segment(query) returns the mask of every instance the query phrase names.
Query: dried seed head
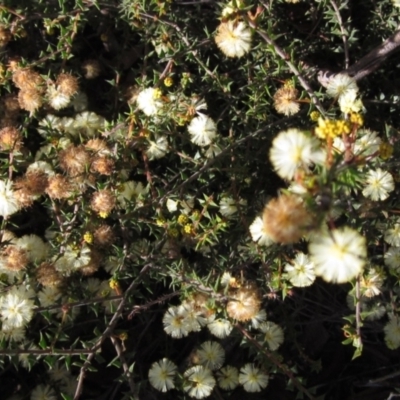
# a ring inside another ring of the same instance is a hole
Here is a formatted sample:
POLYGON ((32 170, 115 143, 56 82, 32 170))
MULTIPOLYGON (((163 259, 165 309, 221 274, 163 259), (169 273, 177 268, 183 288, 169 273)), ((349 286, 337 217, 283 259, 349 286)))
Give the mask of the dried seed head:
POLYGON ((91 165, 91 172, 96 172, 103 175, 107 175, 107 176, 111 175, 114 170, 115 165, 114 160, 108 157, 104 156, 98 156, 100 157, 95 157, 91 165))
POLYGON ((101 139, 91 139, 85 144, 85 148, 90 150, 95 153, 99 155, 103 155, 110 154, 110 151, 105 141, 101 139))
POLYGON ((35 196, 31 196, 33 195, 21 185, 22 186, 18 189, 14 190, 14 195, 20 207, 21 208, 25 208, 30 207, 33 203, 35 199, 35 196))
POLYGON ((46 188, 48 183, 48 179, 47 174, 43 171, 38 169, 34 169, 29 171, 23 176, 15 180, 15 189, 18 191, 24 190, 27 195, 34 196, 39 196, 43 194, 46 188))
POLYGON ((27 267, 29 260, 26 251, 15 246, 9 244, 1 253, 0 260, 0 264, 4 269, 15 272, 19 271, 27 267))
POLYGON ((261 305, 261 297, 259 291, 257 287, 254 283, 248 283, 247 285, 236 290, 232 290, 228 293, 231 299, 232 300, 228 301, 226 309, 229 316, 234 319, 242 322, 247 321, 255 317, 258 313, 260 309, 261 305))
POLYGON ((91 59, 83 62, 82 67, 83 72, 84 70, 84 77, 87 79, 93 79, 99 76, 101 72, 101 68, 100 64, 97 60, 91 59))
POLYGON ((36 272, 36 277, 39 283, 40 283, 45 287, 51 287, 58 286, 63 282, 63 278, 61 274, 58 272, 53 264, 47 262, 43 262, 38 268, 36 272))
POLYGON ((312 220, 310 213, 306 208, 302 199, 294 195, 288 195, 284 194, 270 201, 265 207, 263 213, 263 229, 270 238, 276 242, 286 244, 297 242, 305 233, 307 228, 310 227, 312 220))
POLYGON ((71 176, 74 176, 82 174, 85 172, 90 164, 90 155, 83 146, 69 146, 67 149, 63 150, 59 153, 60 167, 65 171, 71 176))
POLYGON ((94 240, 94 244, 98 246, 105 247, 112 245, 115 241, 115 235, 113 230, 111 226, 107 225, 102 225, 96 229, 93 234, 94 240))
POLYGON ((0 48, 5 47, 9 42, 12 38, 12 34, 11 33, 8 29, 3 26, 0 26, 0 48))
POLYGON ((39 91, 43 90, 44 82, 41 76, 37 72, 32 70, 29 68, 17 68, 13 72, 12 77, 13 83, 14 81, 15 86, 21 90, 32 90, 39 91))
POLYGON ((110 190, 104 189, 93 194, 91 204, 91 208, 102 216, 107 216, 112 210, 115 206, 116 202, 115 196, 110 190))
POLYGON ((30 112, 30 114, 32 114, 38 109, 42 106, 43 101, 41 93, 35 89, 24 89, 19 92, 18 97, 18 101, 21 108, 25 110, 30 112))
POLYGON ((61 199, 70 197, 73 193, 73 187, 67 178, 59 174, 56 175, 49 178, 47 187, 46 192, 50 198, 55 199, 61 199))
POLYGON ((300 109, 299 103, 297 101, 298 94, 298 90, 293 87, 288 86, 284 86, 278 90, 274 96, 274 106, 277 112, 284 115, 288 116, 296 114, 300 109))
POLYGON ((56 81, 57 91, 58 91, 64 95, 70 97, 74 95, 78 92, 79 88, 78 79, 70 74, 66 73, 61 73, 58 77, 56 81))
POLYGON ((17 117, 20 111, 20 107, 17 96, 13 94, 7 94, 9 95, 5 95, 2 99, 2 105, 4 113, 6 118, 11 118, 13 119, 17 117))
POLYGON ((87 276, 93 275, 100 267, 101 262, 102 260, 102 256, 100 252, 93 250, 91 252, 91 257, 89 263, 79 269, 79 271, 82 275, 87 276))
POLYGON ((15 151, 19 151, 22 145, 22 136, 18 129, 14 127, 8 127, 4 128, 0 130, 0 148, 3 150, 15 151))

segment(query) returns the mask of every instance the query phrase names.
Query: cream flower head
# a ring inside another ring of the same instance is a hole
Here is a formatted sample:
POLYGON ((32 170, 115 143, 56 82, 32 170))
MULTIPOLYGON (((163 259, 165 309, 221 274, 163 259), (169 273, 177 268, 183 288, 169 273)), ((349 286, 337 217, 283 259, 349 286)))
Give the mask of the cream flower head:
POLYGON ((250 29, 242 22, 228 21, 226 22, 222 22, 218 28, 218 32, 215 38, 216 43, 221 50, 226 56, 234 58, 235 57, 241 57, 245 54, 250 51, 251 45, 252 35, 250 29))

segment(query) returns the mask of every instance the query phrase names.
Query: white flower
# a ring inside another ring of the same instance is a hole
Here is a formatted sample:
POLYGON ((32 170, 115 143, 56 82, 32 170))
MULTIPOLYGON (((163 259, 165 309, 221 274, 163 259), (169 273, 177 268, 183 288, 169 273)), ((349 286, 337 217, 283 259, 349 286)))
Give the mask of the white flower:
MULTIPOLYGON (((93 112, 85 111, 76 115, 73 124, 73 129, 82 134, 89 136, 93 136, 100 129, 104 128, 105 120, 104 118, 100 116, 93 112)), ((65 130, 65 125, 64 128, 65 130)))
POLYGON ((61 130, 62 126, 60 118, 49 113, 46 117, 39 122, 39 127, 37 130, 39 134, 46 138, 52 130, 61 130))
POLYGON ((367 275, 362 277, 360 281, 360 286, 362 295, 369 298, 379 295, 385 279, 386 278, 385 274, 381 268, 377 267, 378 268, 370 268, 367 275))
POLYGON ((274 243, 272 239, 270 237, 264 230, 264 224, 262 218, 258 216, 249 227, 250 233, 252 237, 253 241, 257 242, 260 245, 268 246, 274 243))
POLYGON ((228 57, 241 57, 245 54, 250 51, 252 38, 252 34, 249 28, 242 22, 237 22, 231 20, 221 23, 218 28, 218 32, 215 38, 216 44, 224 54, 228 57))
POLYGON ((252 318, 251 319, 251 323, 253 327, 253 328, 258 329, 261 325, 262 323, 266 321, 267 317, 266 311, 263 309, 262 309, 252 318))
POLYGON ((195 309, 193 305, 189 303, 184 303, 179 307, 183 309, 182 314, 184 315, 184 319, 183 323, 189 332, 196 332, 200 331, 202 326, 206 325, 207 319, 202 315, 201 311, 195 309))
POLYGON ((28 166, 27 171, 27 172, 36 171, 40 171, 45 173, 49 176, 53 176, 56 174, 55 173, 52 166, 48 163, 44 161, 36 161, 28 166))
POLYGON ((189 330, 185 320, 186 314, 187 312, 183 306, 175 307, 173 306, 168 309, 163 318, 164 329, 166 333, 175 338, 181 338, 189 334, 189 330))
POLYGON ((165 392, 175 387, 174 382, 175 374, 176 376, 177 367, 175 364, 166 358, 164 358, 157 362, 153 363, 149 371, 148 375, 150 383, 154 388, 160 391, 165 392))
POLYGON ((387 243, 391 245, 391 246, 400 247, 400 220, 397 220, 397 223, 391 228, 386 230, 384 234, 384 239, 387 243))
POLYGON ((177 211, 178 205, 179 202, 177 201, 171 200, 173 199, 168 199, 166 203, 166 206, 169 212, 172 212, 170 213, 177 211))
POLYGON ((391 247, 385 252, 384 259, 384 263, 391 268, 396 271, 400 271, 400 247, 391 247))
POLYGON ((69 105, 70 101, 70 97, 60 92, 53 86, 48 86, 47 91, 47 96, 50 106, 56 110, 59 110, 65 108, 69 105))
POLYGON ((57 400, 57 398, 56 394, 52 388, 48 385, 38 385, 32 390, 30 399, 33 400, 57 400))
POLYGON ((392 0, 393 6, 396 7, 400 7, 400 0, 392 0))
POLYGON ((29 323, 33 316, 33 308, 35 307, 33 301, 18 295, 14 293, 8 293, 1 298, 0 308, 0 312, 2 321, 6 323, 9 328, 15 327, 17 328, 29 323))
POLYGON ((365 187, 362 193, 366 197, 371 198, 374 202, 379 200, 383 201, 389 197, 389 193, 394 190, 394 181, 392 175, 388 172, 379 168, 375 170, 369 170, 366 177, 365 182, 365 187))
POLYGON ((136 100, 138 105, 138 108, 144 112, 147 116, 151 116, 157 114, 160 110, 162 108, 163 104, 161 100, 161 93, 160 89, 152 88, 147 88, 140 92, 136 100))
POLYGON ((54 263, 56 270, 63 274, 65 276, 69 276, 73 272, 78 269, 85 266, 90 262, 91 254, 91 250, 88 245, 84 244, 81 248, 74 248, 70 246, 66 246, 64 254, 60 257, 56 259, 54 263))
POLYGON ((209 329, 210 333, 217 337, 222 339, 228 336, 231 332, 233 327, 230 321, 226 319, 222 319, 220 318, 214 320, 207 325, 208 329, 209 329))
POLYGON ((263 388, 267 387, 269 379, 267 374, 261 371, 262 370, 251 363, 249 363, 240 369, 239 382, 244 387, 245 391, 250 392, 260 392, 263 388))
MULTIPOLYGON (((56 305, 58 300, 60 299, 62 295, 59 288, 55 286, 50 286, 52 287, 44 287, 38 294, 39 301, 41 306, 43 307, 47 307, 56 305)), ((57 310, 50 310, 50 312, 57 312, 57 310)))
POLYGON ((284 340, 284 335, 283 331, 281 327, 275 323, 270 321, 266 321, 260 325, 260 331, 264 333, 263 339, 267 344, 270 350, 274 351, 278 349, 284 340))
POLYGON ((149 189, 145 188, 141 182, 129 181, 121 184, 118 189, 118 193, 117 200, 122 207, 126 207, 128 201, 129 203, 134 198, 138 198, 146 194, 149 189))
POLYGON ((312 164, 322 164, 325 158, 324 154, 319 148, 319 144, 316 139, 309 137, 298 129, 289 129, 289 130, 281 132, 274 138, 270 152, 270 159, 273 166, 279 176, 285 179, 292 179, 299 169, 307 171, 312 164))
POLYGON ((357 113, 361 112, 364 108, 361 99, 357 98, 358 94, 358 90, 352 89, 345 91, 345 93, 339 96, 339 97, 338 101, 341 112, 345 114, 356 113, 357 113))
POLYGON ((47 242, 46 244, 39 236, 31 234, 33 235, 25 235, 15 241, 15 245, 19 248, 25 251, 28 257, 31 262, 38 262, 42 261, 47 257, 50 250, 50 246, 47 242))
POLYGON ((385 341, 388 348, 393 350, 398 348, 399 346, 400 348, 400 321, 398 316, 393 316, 385 326, 384 329, 385 337, 385 341))
POLYGON ((158 159, 163 157, 167 154, 168 150, 168 142, 166 137, 155 134, 154 136, 154 140, 147 138, 149 146, 146 151, 146 154, 150 160, 158 159))
POLYGON ((225 351, 219 343, 212 341, 207 341, 202 344, 197 352, 197 355, 199 359, 199 363, 204 366, 212 370, 219 369, 223 365, 225 358, 225 351))
POLYGON ((216 125, 214 121, 209 117, 203 114, 199 114, 198 116, 192 119, 188 127, 188 131, 191 136, 191 140, 193 143, 203 147, 210 144, 217 134, 216 125))
POLYGON ((210 159, 215 157, 221 153, 222 151, 221 147, 218 145, 214 143, 211 143, 207 150, 204 151, 204 154, 206 158, 210 159))
POLYGON ((190 397, 194 397, 198 399, 208 397, 211 393, 216 383, 214 378, 211 372, 208 368, 201 366, 195 366, 188 369, 184 374, 185 382, 183 387, 184 391, 188 393, 190 397))
MULTIPOLYGON (((220 201, 219 208, 222 215, 228 218, 235 214, 238 210, 237 203, 233 198, 229 197, 223 197, 220 201)), ((247 200, 239 199, 239 204, 240 206, 244 206, 247 204, 247 200)))
POLYGON ((2 329, 0 332, 0 340, 9 340, 14 342, 18 342, 22 341, 25 337, 26 333, 25 331, 25 327, 21 326, 22 327, 9 326, 7 323, 3 322, 2 325, 2 329))
POLYGON ((221 280, 220 282, 223 287, 226 287, 230 285, 232 281, 232 280, 236 279, 228 272, 224 272, 221 278, 221 280))
POLYGON ((229 366, 225 366, 218 371, 217 374, 218 385, 223 389, 226 390, 232 390, 236 388, 238 386, 239 382, 239 372, 236 367, 229 366))
POLYGON ((13 214, 18 211, 20 207, 14 193, 11 188, 11 182, 9 181, 5 182, 0 180, 0 216, 7 217, 13 214))
POLYGON ((357 84, 355 80, 346 74, 339 73, 330 78, 327 87, 327 94, 331 97, 347 96, 349 92, 358 92, 357 84))
POLYGON ((304 287, 309 286, 315 281, 314 265, 304 253, 299 252, 294 259, 291 264, 285 264, 285 270, 288 278, 293 285, 297 287, 304 287))
POLYGON ((377 133, 368 129, 360 129, 357 133, 357 138, 355 142, 354 149, 354 153, 358 155, 358 154, 367 155, 371 155, 378 152, 382 141, 379 137, 377 133))
POLYGON ((79 91, 78 93, 74 95, 70 102, 70 105, 74 108, 75 112, 81 112, 87 110, 88 106, 88 99, 87 95, 83 92, 79 91))
POLYGON ((356 231, 347 227, 336 229, 329 232, 323 232, 319 235, 315 235, 312 239, 309 245, 309 252, 311 261, 315 263, 315 274, 322 277, 325 281, 341 283, 347 282, 355 277, 362 272, 364 266, 367 253, 366 246, 366 239, 356 231))

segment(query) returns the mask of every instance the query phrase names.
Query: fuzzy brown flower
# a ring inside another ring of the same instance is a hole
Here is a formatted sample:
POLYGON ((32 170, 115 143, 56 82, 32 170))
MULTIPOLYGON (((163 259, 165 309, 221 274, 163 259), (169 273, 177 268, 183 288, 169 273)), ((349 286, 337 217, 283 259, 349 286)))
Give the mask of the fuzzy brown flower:
POLYGON ((71 176, 81 175, 85 172, 90 164, 91 158, 89 153, 85 149, 82 145, 78 146, 69 146, 67 149, 63 150, 59 153, 60 167, 65 171, 71 176))
POLYGON ((274 106, 277 112, 284 115, 288 116, 296 114, 300 110, 300 106, 297 100, 298 94, 298 90, 293 87, 289 86, 283 86, 275 93, 274 98, 274 106))
POLYGON ((91 202, 91 208, 100 215, 104 217, 108 215, 112 210, 115 207, 116 201, 115 195, 111 191, 107 189, 103 189, 98 191, 94 193, 91 202))
POLYGON ((229 316, 234 319, 242 322, 247 321, 255 317, 258 313, 260 309, 261 305, 261 298, 259 290, 255 283, 249 282, 246 285, 236 290, 230 290, 229 295, 230 299, 227 304, 226 309, 229 316))
POLYGON ((2 150, 15 151, 19 151, 22 145, 22 136, 20 132, 17 128, 9 126, 7 126, 0 130, 0 147, 2 150))
POLYGON ((57 271, 54 265, 48 262, 43 262, 38 268, 36 272, 36 277, 39 283, 40 283, 45 287, 49 287, 58 286, 63 282, 63 278, 61 274, 57 271))
POLYGON ((61 199, 70 197, 73 193, 73 186, 68 179, 64 176, 58 174, 49 178, 47 186, 46 191, 50 198, 55 199, 61 199))
POLYGON ((67 73, 63 73, 58 76, 56 83, 57 91, 68 97, 70 97, 74 95, 78 92, 79 88, 78 79, 72 75, 67 73))

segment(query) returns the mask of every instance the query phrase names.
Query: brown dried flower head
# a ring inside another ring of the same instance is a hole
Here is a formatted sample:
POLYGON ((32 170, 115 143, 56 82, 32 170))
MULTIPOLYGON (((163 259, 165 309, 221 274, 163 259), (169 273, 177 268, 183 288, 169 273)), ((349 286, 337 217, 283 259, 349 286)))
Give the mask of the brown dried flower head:
POLYGON ((89 263, 79 269, 79 271, 82 275, 87 276, 93 275, 100 267, 102 259, 102 255, 99 251, 92 250, 91 253, 91 257, 89 263))
POLYGON ((29 68, 17 68, 13 71, 12 78, 13 82, 18 89, 23 90, 34 90, 39 92, 44 90, 44 81, 40 74, 33 70, 29 68))
POLYGON ((97 139, 91 139, 84 145, 86 149, 90 150, 94 153, 98 155, 108 155, 111 153, 108 147, 106 142, 104 140, 95 138, 97 139))
POLYGON ((61 73, 58 77, 56 81, 57 91, 58 91, 66 96, 70 97, 74 95, 78 92, 79 88, 78 79, 70 74, 66 73, 61 73))
POLYGON ((4 47, 11 41, 12 37, 10 30, 9 30, 3 26, 0 26, 0 48, 4 47))
POLYGON ((43 171, 38 169, 34 169, 29 171, 23 176, 19 178, 15 181, 15 188, 18 192, 22 190, 25 191, 27 195, 34 196, 39 196, 43 194, 46 188, 48 183, 48 179, 47 174, 43 171))
POLYGON ((20 132, 17 128, 13 127, 4 127, 4 128, 0 130, 0 147, 2 150, 15 151, 19 151, 22 145, 22 136, 20 132))
POLYGON ((247 283, 246 285, 236 290, 232 290, 228 293, 231 300, 228 301, 226 309, 229 316, 234 319, 242 322, 247 321, 253 318, 257 315, 260 310, 261 304, 261 298, 259 290, 255 283, 247 283))
POLYGON ((285 85, 276 92, 274 96, 274 106, 277 112, 284 115, 288 116, 296 114, 300 110, 300 106, 297 100, 298 96, 298 90, 293 87, 285 85))
POLYGON ((310 213, 306 208, 302 199, 297 196, 289 194, 284 194, 270 201, 265 207, 263 213, 263 228, 270 238, 276 242, 284 244, 295 243, 302 237, 310 226, 312 221, 310 213))
POLYGON ((7 94, 9 95, 5 95, 2 99, 2 105, 5 116, 7 118, 15 119, 19 115, 20 111, 20 106, 19 104, 17 95, 13 94, 7 94))
POLYGON ((50 198, 55 199, 61 199, 70 197, 73 193, 73 186, 66 177, 59 174, 56 175, 49 178, 47 187, 46 192, 50 198))
POLYGON ((105 247, 112 245, 115 241, 115 234, 112 227, 108 225, 101 225, 95 230, 93 234, 94 244, 98 246, 105 247))
POLYGON ((83 72, 84 70, 84 77, 87 79, 93 79, 99 76, 101 72, 101 67, 100 63, 96 60, 95 59, 91 59, 83 62, 82 67, 83 72))
POLYGON ((108 189, 104 189, 94 193, 91 202, 91 208, 96 212, 103 216, 107 216, 112 210, 115 207, 116 201, 115 195, 108 189))
POLYGON ((38 268, 36 272, 36 277, 39 283, 40 283, 45 287, 51 287, 58 286, 63 282, 63 278, 61 274, 58 272, 53 264, 47 262, 43 262, 38 268))
POLYGON ((26 251, 15 246, 9 245, 1 252, 0 259, 0 264, 4 269, 15 272, 19 271, 27 267, 29 260, 26 251))
POLYGON ((26 208, 31 206, 35 200, 35 196, 33 196, 27 189, 26 191, 22 184, 21 186, 19 183, 19 189, 15 188, 14 193, 14 195, 18 203, 20 208, 26 208))
POLYGON ((98 156, 100 157, 95 157, 91 165, 91 172, 96 172, 102 175, 104 175, 108 176, 112 174, 114 170, 115 164, 114 160, 106 156, 98 156))
POLYGON ((43 102, 43 99, 41 94, 38 90, 34 89, 24 89, 19 92, 18 97, 19 104, 21 108, 25 110, 30 112, 31 115, 38 109, 42 106, 43 102))
POLYGON ((89 153, 85 149, 82 145, 78 146, 70 146, 66 149, 61 151, 59 154, 60 163, 60 167, 65 171, 71 176, 74 176, 82 174, 86 171, 90 164, 91 158, 89 153))

